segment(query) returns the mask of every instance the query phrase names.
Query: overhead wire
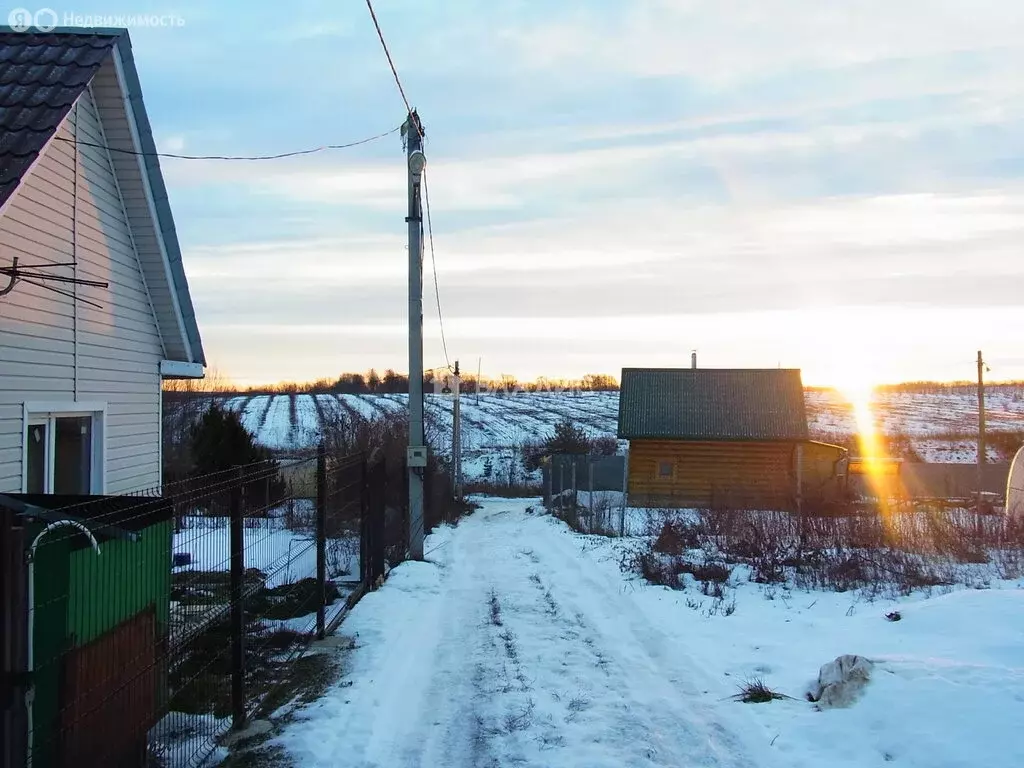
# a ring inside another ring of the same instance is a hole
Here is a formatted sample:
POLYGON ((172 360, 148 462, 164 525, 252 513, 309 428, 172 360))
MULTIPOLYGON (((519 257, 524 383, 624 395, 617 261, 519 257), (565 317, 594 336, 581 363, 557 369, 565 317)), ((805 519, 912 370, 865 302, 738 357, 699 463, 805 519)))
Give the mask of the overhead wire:
POLYGON ((439 289, 432 225, 429 197, 429 190, 426 169, 424 167, 423 179, 424 201, 427 223, 427 230, 436 300, 442 346, 446 365, 451 372, 452 368, 447 349, 439 289))
MULTIPOLYGON (((365 144, 382 139, 401 130, 401 125, 383 132, 363 139, 341 144, 329 144, 303 149, 272 154, 258 155, 195 155, 165 152, 143 152, 134 150, 111 147, 105 145, 78 140, 76 143, 81 146, 105 149, 111 152, 144 157, 156 157, 189 160, 240 161, 259 161, 274 160, 313 154, 328 151, 345 149, 365 144)), ((55 137, 59 141, 74 142, 73 138, 55 137)))
MULTIPOLYGON (((423 178, 424 202, 427 220, 427 232, 430 250, 433 278, 443 352, 446 365, 449 371, 453 371, 448 353, 442 313, 436 264, 436 258, 433 237, 426 169, 424 169, 423 178)), ((410 118, 409 123, 421 137, 425 137, 421 124, 414 114, 389 49, 373 7, 372 0, 365 0, 378 37, 382 47, 404 105, 410 118)), ((420 225, 422 241, 422 220, 420 225)))
MULTIPOLYGON (((399 92, 406 109, 407 114, 411 115, 413 111, 402 84, 395 65, 374 10, 371 0, 365 0, 372 20, 392 73, 399 92)), ((422 136, 422 130, 419 125, 414 121, 417 130, 422 136)))

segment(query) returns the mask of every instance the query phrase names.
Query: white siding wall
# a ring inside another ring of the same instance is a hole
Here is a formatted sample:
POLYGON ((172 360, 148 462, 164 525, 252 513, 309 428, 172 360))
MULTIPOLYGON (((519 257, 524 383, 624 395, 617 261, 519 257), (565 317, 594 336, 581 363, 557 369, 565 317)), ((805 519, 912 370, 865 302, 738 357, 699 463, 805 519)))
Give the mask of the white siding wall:
MULTIPOLYGON (((32 401, 106 402, 106 492, 117 493, 154 485, 160 482, 160 378, 161 342, 107 150, 79 145, 76 186, 75 145, 68 141, 53 141, 0 215, 0 248, 6 264, 16 254, 24 263, 71 262, 77 252, 77 266, 55 270, 55 274, 107 281, 110 288, 67 287, 103 306, 101 310, 22 282, 0 302, 0 492, 20 492, 22 479, 23 402, 32 401)), ((105 143, 94 101, 87 90, 77 104, 78 139, 91 144, 105 143)), ((76 109, 72 110, 57 137, 74 138, 76 109)))

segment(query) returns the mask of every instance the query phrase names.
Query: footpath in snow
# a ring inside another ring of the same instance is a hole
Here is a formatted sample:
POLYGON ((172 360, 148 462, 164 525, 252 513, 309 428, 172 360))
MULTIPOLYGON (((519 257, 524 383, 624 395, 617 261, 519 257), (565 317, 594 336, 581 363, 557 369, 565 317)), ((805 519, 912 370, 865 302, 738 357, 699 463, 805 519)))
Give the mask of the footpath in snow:
POLYGON ((639 542, 579 536, 548 515, 527 511, 528 501, 490 499, 456 527, 440 529, 427 539, 427 563, 407 562, 394 570, 383 588, 363 598, 341 628, 356 640, 342 681, 286 728, 279 740, 296 765, 346 768, 507 766, 584 767, 724 766, 969 768, 1024 766, 1024 742, 1018 735, 1024 708, 1024 581, 991 582, 984 588, 870 603, 852 593, 806 592, 750 583, 737 571, 726 588, 730 612, 708 610, 714 603, 692 583, 685 592, 652 586, 619 571, 621 551, 639 542), (821 711, 802 697, 823 664, 844 653, 862 654, 875 662, 875 672, 861 700, 848 709, 821 711), (755 677, 792 698, 760 705, 732 701, 740 683, 755 677), (902 621, 885 621, 885 612, 900 610, 902 621))
POLYGON ((527 513, 523 502, 488 499, 474 515, 428 539, 428 563, 405 563, 393 572, 384 588, 361 601, 342 629, 357 640, 347 678, 284 733, 282 743, 301 766, 561 766, 750 766, 767 764, 743 738, 751 729, 738 705, 709 698, 703 673, 636 608, 616 572, 593 571, 581 557, 578 544, 560 521, 527 513))

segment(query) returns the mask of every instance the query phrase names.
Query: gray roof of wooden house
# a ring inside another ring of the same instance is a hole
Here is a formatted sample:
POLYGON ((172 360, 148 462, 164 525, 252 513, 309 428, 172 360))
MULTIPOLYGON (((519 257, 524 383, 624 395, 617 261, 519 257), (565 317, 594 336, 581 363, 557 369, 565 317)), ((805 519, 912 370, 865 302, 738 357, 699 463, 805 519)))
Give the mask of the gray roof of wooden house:
POLYGON ((772 441, 808 439, 808 434, 803 387, 799 369, 651 369, 625 368, 622 372, 619 406, 618 435, 621 439, 750 440, 772 441))

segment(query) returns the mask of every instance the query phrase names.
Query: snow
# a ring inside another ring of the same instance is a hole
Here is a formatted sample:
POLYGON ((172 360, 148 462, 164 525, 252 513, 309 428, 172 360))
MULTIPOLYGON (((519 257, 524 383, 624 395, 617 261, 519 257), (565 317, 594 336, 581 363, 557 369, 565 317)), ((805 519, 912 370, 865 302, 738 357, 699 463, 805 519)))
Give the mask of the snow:
POLYGON ((354 415, 363 418, 374 418, 381 415, 379 409, 375 407, 371 401, 361 395, 343 394, 338 397, 344 408, 354 415))
MULTIPOLYGON (((266 587, 271 588, 316 575, 316 550, 314 537, 308 534, 291 530, 285 527, 283 518, 247 519, 243 534, 245 557, 245 567, 259 569, 267 575, 266 587)), ((230 567, 230 525, 227 517, 186 517, 184 529, 174 533, 173 552, 191 554, 191 563, 181 570, 212 571, 227 571, 230 567)), ((332 547, 335 540, 328 540, 328 577, 332 578, 349 573, 358 572, 358 546, 341 547, 337 557, 332 557, 332 547)), ((310 506, 309 500, 298 500, 298 512, 301 516, 303 505, 310 506)))
MULTIPOLYGON (((687 639, 687 650, 733 685, 760 676, 775 689, 796 699, 753 708, 767 739, 776 738, 774 748, 789 766, 875 766, 890 762, 906 766, 1016 766, 1024 762, 1024 743, 1011 736, 1024 709, 1024 657, 1020 651, 1024 637, 1024 591, 1017 589, 969 590, 927 599, 919 597, 892 604, 853 604, 846 595, 794 593, 767 601, 755 585, 742 585, 735 597, 738 606, 733 616, 704 617, 692 610, 665 610, 683 600, 679 594, 653 587, 640 592, 645 612, 658 616, 673 615, 687 639), (847 652, 868 657, 877 664, 863 698, 848 710, 818 712, 802 698, 822 665, 847 652), (889 623, 883 615, 897 606, 903 620, 889 623)), ((728 695, 728 683, 719 689, 728 695)))
POLYGON ((244 405, 244 409, 241 413, 241 421, 246 430, 256 436, 258 441, 262 440, 260 433, 262 420, 262 416, 266 411, 270 402, 270 396, 255 396, 249 400, 244 405))
POLYGON ((150 748, 158 759, 158 764, 167 765, 181 765, 193 768, 204 768, 217 765, 229 757, 228 749, 219 746, 211 752, 208 748, 211 738, 227 732, 231 725, 231 717, 218 718, 211 714, 182 713, 173 711, 166 713, 149 732, 149 742, 150 748))
POLYGON ((579 555, 576 542, 560 522, 524 511, 529 502, 491 499, 455 529, 447 528, 427 538, 428 563, 408 562, 395 569, 382 589, 363 598, 342 627, 357 639, 346 679, 284 729, 279 741, 302 766, 485 765, 584 766, 763 766, 748 735, 754 726, 749 712, 706 696, 706 676, 659 627, 644 616, 614 570, 592 569, 579 555))
POLYGON ((286 395, 274 395, 272 399, 265 421, 258 434, 258 441, 269 448, 277 450, 291 448, 291 437, 292 425, 290 406, 290 398, 286 395))
MULTIPOLYGON (((267 586, 271 588, 316 574, 315 541, 311 536, 296 533, 284 527, 281 520, 267 519, 257 526, 247 525, 244 530, 245 568, 257 568, 267 574, 267 586)), ((227 518, 186 518, 186 528, 174 535, 174 553, 188 552, 192 559, 188 569, 202 571, 230 570, 230 529, 227 518)))
MULTIPOLYGON (((976 440, 960 440, 918 439, 913 442, 914 450, 924 462, 945 463, 976 463, 978 454, 977 444, 976 440)), ((992 446, 986 446, 986 455, 990 463, 995 463, 1003 460, 992 446)))
POLYGON ((408 562, 394 569, 385 585, 357 604, 340 630, 356 640, 342 681, 285 727, 278 742, 302 766, 520 765, 527 766, 835 766, 1008 767, 1024 764, 1024 741, 1016 737, 1024 702, 1024 582, 999 582, 991 588, 870 603, 849 594, 806 592, 749 583, 737 572, 726 596, 737 605, 731 615, 709 609, 711 601, 692 585, 685 592, 652 586, 620 571, 620 558, 637 540, 581 536, 541 511, 536 500, 485 499, 479 510, 454 528, 444 527, 426 539, 427 562, 408 562), (863 697, 850 708, 822 712, 803 698, 822 665, 845 653, 865 655, 877 665, 863 697), (744 705, 731 699, 741 683, 756 676, 792 699, 744 705), (898 607, 903 620, 887 622, 883 614, 898 607))
MULTIPOLYGON (((261 618, 260 622, 270 633, 287 630, 302 634, 309 634, 316 631, 316 621, 317 615, 315 611, 306 615, 287 619, 273 619, 261 618)), ((345 610, 346 604, 344 598, 347 594, 347 590, 337 599, 325 607, 325 625, 329 625, 334 620, 345 610)))

